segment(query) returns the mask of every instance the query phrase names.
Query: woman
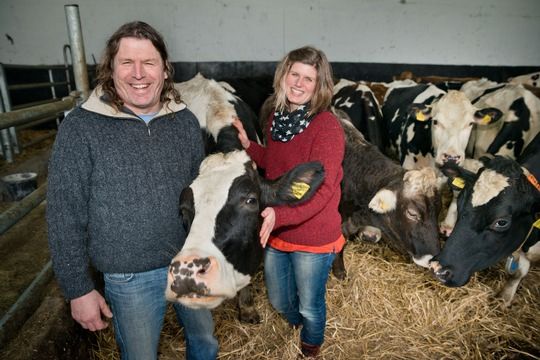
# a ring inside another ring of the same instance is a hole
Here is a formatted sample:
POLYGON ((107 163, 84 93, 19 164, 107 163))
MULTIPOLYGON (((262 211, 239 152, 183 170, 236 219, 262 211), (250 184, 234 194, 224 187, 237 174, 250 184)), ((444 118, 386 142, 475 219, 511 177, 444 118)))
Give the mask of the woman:
POLYGON ((275 179, 293 167, 303 162, 318 161, 324 165, 325 179, 321 187, 310 201, 298 206, 267 207, 261 214, 264 219, 260 234, 262 247, 266 247, 265 256, 265 278, 270 304, 294 327, 302 327, 300 337, 302 354, 306 357, 316 357, 324 340, 326 317, 325 291, 330 268, 336 253, 342 249, 345 240, 341 232, 341 219, 338 209, 340 198, 340 183, 343 175, 342 164, 344 153, 344 137, 342 129, 336 117, 329 111, 333 91, 332 70, 323 52, 312 47, 302 47, 287 54, 277 67, 274 79, 274 111, 265 130, 267 141, 265 147, 249 141, 238 119, 234 124, 238 130, 240 142, 257 165, 265 170, 266 179, 275 179))

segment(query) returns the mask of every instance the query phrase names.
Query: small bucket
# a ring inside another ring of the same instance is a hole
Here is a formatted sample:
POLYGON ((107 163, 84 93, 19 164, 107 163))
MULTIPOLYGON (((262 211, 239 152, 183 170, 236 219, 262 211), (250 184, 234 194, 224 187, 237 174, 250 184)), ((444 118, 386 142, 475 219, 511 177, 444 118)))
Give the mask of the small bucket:
POLYGON ((18 201, 22 199, 37 189, 37 174, 32 172, 28 172, 24 173, 17 173, 5 176, 4 175, 1 179, 4 184, 5 190, 5 196, 7 201, 18 201))

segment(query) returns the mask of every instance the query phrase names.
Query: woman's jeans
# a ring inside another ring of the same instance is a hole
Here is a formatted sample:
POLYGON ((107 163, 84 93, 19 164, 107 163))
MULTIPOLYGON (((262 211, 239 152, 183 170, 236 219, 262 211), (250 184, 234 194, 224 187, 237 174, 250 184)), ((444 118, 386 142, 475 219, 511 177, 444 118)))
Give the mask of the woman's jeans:
POLYGON ((319 346, 323 343, 326 320, 326 303, 325 299, 326 289, 326 284, 331 266, 336 253, 329 253, 319 254, 303 252, 283 252, 267 246, 265 256, 264 271, 269 300, 273 307, 292 325, 302 325, 300 340, 305 343, 319 346))
MULTIPOLYGON (((157 359, 157 355, 161 331, 167 306, 165 295, 168 268, 166 267, 145 272, 137 273, 104 273, 105 295, 113 313, 113 321, 116 340, 120 350, 122 360, 148 360, 157 359)), ((214 324, 210 310, 198 310, 190 309, 179 304, 173 304, 178 321, 183 326, 186 343, 186 359, 192 360, 216 360, 218 349, 218 343, 213 334, 214 330, 214 324)))

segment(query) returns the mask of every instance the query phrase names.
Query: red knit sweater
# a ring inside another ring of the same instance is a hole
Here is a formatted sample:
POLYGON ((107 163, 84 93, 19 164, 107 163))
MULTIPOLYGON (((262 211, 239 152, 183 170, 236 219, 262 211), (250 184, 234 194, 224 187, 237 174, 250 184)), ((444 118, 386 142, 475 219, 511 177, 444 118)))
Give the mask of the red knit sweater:
MULTIPOLYGON (((321 246, 334 242, 341 237, 341 218, 338 209, 341 194, 340 185, 343 175, 342 162, 344 154, 344 134, 339 122, 331 112, 325 111, 316 115, 307 128, 288 142, 273 141, 270 132, 271 121, 268 122, 269 126, 265 129, 267 142, 267 146, 263 147, 252 141, 247 151, 259 167, 264 168, 266 178, 275 179, 299 164, 311 161, 318 161, 323 164, 325 172, 325 178, 322 184, 311 200, 297 206, 282 206, 274 207, 276 215, 276 221, 272 235, 294 245, 321 246)), ((272 246, 272 238, 268 243, 272 246)))

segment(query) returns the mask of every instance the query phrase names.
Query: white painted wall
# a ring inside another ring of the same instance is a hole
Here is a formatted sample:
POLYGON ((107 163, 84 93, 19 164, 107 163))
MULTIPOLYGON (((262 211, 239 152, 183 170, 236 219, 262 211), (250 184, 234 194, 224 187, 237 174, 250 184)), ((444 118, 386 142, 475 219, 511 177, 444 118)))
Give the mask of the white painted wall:
MULTIPOLYGON (((254 0, 86 0, 79 3, 85 48, 88 63, 93 64, 92 54, 98 62, 105 41, 122 23, 136 19, 148 22, 163 34, 169 47, 172 61, 277 61, 289 50, 307 44, 314 45, 324 50, 331 61, 457 65, 536 66, 540 63, 540 0, 254 0)), ((64 7, 66 0, 0 0, 0 62, 11 64, 63 64, 62 46, 68 42, 64 7)))

